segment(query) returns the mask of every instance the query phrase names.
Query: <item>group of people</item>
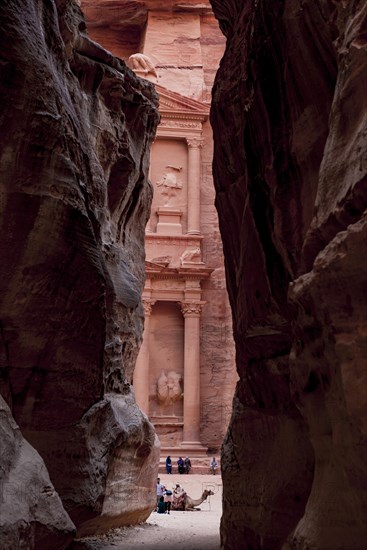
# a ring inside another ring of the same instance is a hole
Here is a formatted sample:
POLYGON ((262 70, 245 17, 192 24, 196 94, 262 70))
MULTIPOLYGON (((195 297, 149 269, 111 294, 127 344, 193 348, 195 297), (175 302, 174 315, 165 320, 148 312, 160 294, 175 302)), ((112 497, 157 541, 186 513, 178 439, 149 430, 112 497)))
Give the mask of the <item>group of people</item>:
MULTIPOLYGON (((166 513, 170 514, 172 503, 175 498, 175 505, 177 505, 179 510, 180 500, 184 499, 186 494, 184 490, 179 483, 176 483, 172 490, 167 489, 160 481, 160 478, 157 478, 156 492, 157 498, 157 513, 166 513)), ((182 457, 177 460, 178 472, 181 474, 190 472, 191 466, 191 461, 187 456, 184 461, 182 457)), ((210 474, 215 475, 219 466, 215 457, 212 457, 210 461, 210 474)), ((168 474, 172 474, 172 461, 170 456, 167 456, 166 461, 166 470, 168 474)))
MULTIPOLYGON (((185 461, 181 456, 177 461, 177 466, 179 474, 189 473, 191 469, 191 463, 190 459, 186 455, 185 461)), ((219 465, 214 456, 210 461, 210 473, 215 476, 219 465)), ((170 456, 167 456, 166 461, 166 470, 168 474, 172 474, 172 460, 170 456)))
POLYGON ((157 513, 166 513, 170 514, 172 504, 174 496, 179 502, 180 498, 184 498, 185 492, 182 487, 177 482, 172 491, 168 489, 160 482, 160 478, 157 478, 156 493, 157 491, 157 513))
MULTIPOLYGON (((186 457, 184 461, 182 457, 178 457, 180 458, 177 461, 178 473, 181 474, 185 473, 187 474, 190 472, 191 468, 191 462, 189 458, 190 457, 186 457)), ((172 474, 172 461, 170 456, 167 456, 166 461, 166 470, 168 474, 172 474)))

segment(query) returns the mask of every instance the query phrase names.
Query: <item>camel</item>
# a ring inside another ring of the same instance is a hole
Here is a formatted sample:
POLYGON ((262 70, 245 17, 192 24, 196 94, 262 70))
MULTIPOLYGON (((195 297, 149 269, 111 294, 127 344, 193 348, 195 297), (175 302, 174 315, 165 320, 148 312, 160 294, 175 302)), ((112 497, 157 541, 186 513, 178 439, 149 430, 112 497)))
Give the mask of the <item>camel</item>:
POLYGON ((202 494, 200 498, 196 499, 191 498, 186 492, 184 492, 178 495, 174 495, 172 506, 172 510, 194 510, 196 506, 198 506, 208 498, 207 497, 215 494, 210 490, 205 489, 202 494))

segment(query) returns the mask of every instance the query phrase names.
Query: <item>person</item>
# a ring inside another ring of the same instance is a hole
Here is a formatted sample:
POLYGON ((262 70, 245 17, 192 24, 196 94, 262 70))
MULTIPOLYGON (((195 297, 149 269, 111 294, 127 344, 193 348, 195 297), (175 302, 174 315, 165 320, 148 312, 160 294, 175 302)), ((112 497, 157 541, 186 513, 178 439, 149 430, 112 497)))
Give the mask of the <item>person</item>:
POLYGON ((172 508, 175 510, 181 510, 185 508, 185 503, 186 493, 179 483, 175 483, 177 484, 173 487, 173 495, 172 508))
POLYGON ((182 493, 183 491, 184 493, 184 489, 179 485, 181 484, 177 483, 176 484, 173 488, 173 493, 174 495, 178 495, 182 493))
POLYGON ((171 474, 172 472, 172 461, 170 456, 167 456, 166 461, 166 468, 167 474, 171 474))
POLYGON ((164 500, 167 513, 170 514, 171 506, 171 504, 173 500, 173 492, 165 488, 164 495, 164 500))
POLYGON ((210 462, 210 473, 211 471, 212 475, 215 475, 216 471, 217 467, 218 469, 218 464, 215 457, 213 457, 210 462))
POLYGON ((156 490, 157 500, 157 506, 158 506, 160 498, 163 496, 164 488, 163 484, 160 483, 160 478, 157 478, 156 490))
POLYGON ((166 513, 166 506, 164 500, 164 496, 161 496, 159 499, 157 509, 158 513, 166 513))
POLYGON ((186 456, 185 461, 184 460, 186 474, 188 474, 190 472, 191 466, 191 462, 189 458, 189 457, 186 456))
POLYGON ((178 472, 179 474, 183 474, 185 470, 185 466, 182 457, 178 457, 180 458, 177 461, 178 468, 178 472))

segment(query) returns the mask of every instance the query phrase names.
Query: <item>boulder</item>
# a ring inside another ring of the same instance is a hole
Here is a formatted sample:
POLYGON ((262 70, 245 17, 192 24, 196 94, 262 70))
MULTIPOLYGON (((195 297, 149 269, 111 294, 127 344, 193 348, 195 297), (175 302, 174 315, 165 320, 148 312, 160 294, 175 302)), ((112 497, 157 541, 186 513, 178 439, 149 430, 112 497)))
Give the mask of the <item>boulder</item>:
POLYGON ((0 395, 0 424, 1 444, 0 455, 1 467, 0 530, 1 546, 2 550, 12 550, 16 548, 23 548, 49 550, 61 550, 67 547, 75 533, 75 528, 51 482, 45 465, 42 459, 35 449, 25 440, 12 416, 11 411, 4 400, 0 395))

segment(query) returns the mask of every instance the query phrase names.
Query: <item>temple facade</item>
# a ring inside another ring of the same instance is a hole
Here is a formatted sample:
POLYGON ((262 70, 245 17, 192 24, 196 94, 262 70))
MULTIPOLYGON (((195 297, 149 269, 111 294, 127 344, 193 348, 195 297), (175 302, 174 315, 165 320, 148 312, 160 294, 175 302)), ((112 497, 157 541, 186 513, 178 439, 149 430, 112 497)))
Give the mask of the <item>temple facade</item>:
POLYGON ((228 424, 236 378, 230 309, 227 297, 222 249, 214 198, 212 175, 213 144, 209 118, 211 87, 224 46, 223 39, 208 3, 179 7, 154 7, 152 2, 137 3, 133 18, 128 9, 124 16, 121 11, 121 2, 109 3, 109 11, 102 21, 98 16, 97 2, 84 1, 82 6, 86 13, 90 35, 127 62, 138 75, 155 83, 160 99, 161 120, 151 154, 150 178, 154 191, 151 215, 146 228, 146 282, 143 294, 145 317, 144 337, 136 365, 133 382, 137 402, 153 423, 161 443, 162 454, 200 456, 218 452, 228 424))

